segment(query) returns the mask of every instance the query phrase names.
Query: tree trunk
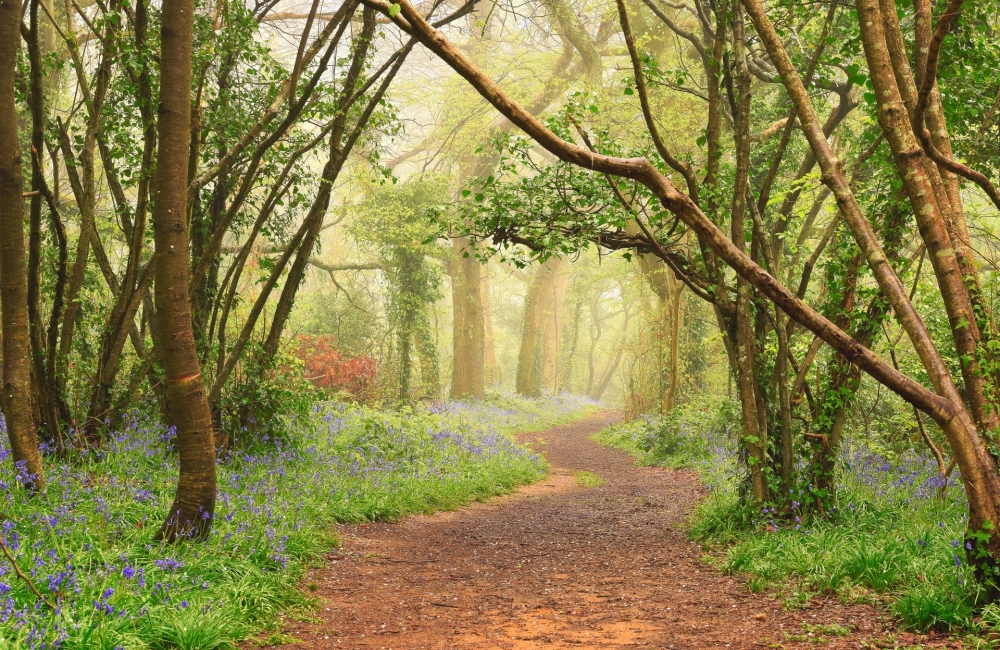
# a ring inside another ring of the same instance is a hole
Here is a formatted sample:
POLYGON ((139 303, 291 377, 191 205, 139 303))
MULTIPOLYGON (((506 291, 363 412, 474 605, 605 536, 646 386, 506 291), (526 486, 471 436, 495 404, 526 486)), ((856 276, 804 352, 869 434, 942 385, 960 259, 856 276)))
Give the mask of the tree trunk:
POLYGON ((780 444, 781 457, 779 471, 782 488, 782 495, 787 494, 792 484, 792 475, 794 460, 794 446, 790 395, 788 383, 789 379, 789 364, 788 360, 789 352, 787 328, 787 316, 782 312, 776 309, 776 333, 778 346, 775 373, 778 389, 781 433, 780 444))
POLYGON ((546 297, 541 346, 542 368, 542 376, 541 380, 543 389, 553 394, 558 394, 559 364, 562 319, 562 304, 567 279, 565 274, 557 274, 546 297))
POLYGON ((597 383, 588 393, 588 397, 596 401, 599 401, 609 386, 621 362, 624 353, 627 340, 627 332, 631 317, 631 313, 626 303, 624 310, 622 329, 622 337, 614 356, 605 369, 600 375, 600 379, 597 383))
POLYGON ((565 390, 572 392, 572 384, 574 363, 573 362, 578 348, 580 324, 582 316, 584 301, 580 299, 575 302, 573 310, 573 318, 570 335, 570 344, 566 359, 562 384, 565 390))
MULTIPOLYGON (((43 65, 39 31, 39 0, 32 0, 29 5, 29 28, 26 35, 29 64, 28 104, 31 118, 30 159, 32 196, 30 202, 27 280, 28 284, 28 313, 31 343, 32 373, 39 418, 36 427, 43 440, 54 441, 61 447, 61 421, 67 410, 63 404, 59 383, 47 364, 51 355, 46 352, 48 335, 41 308, 42 209, 44 176, 42 157, 45 150, 44 139, 45 120, 44 115, 43 65)), ((63 271, 58 277, 54 290, 53 310, 61 310, 66 277, 63 271)))
POLYGON ((539 353, 544 328, 546 299, 551 292, 554 280, 562 264, 562 259, 555 258, 538 267, 530 285, 525 300, 524 315, 522 321, 522 339, 519 353, 515 388, 518 393, 530 397, 537 397, 541 394, 542 382, 539 353))
POLYGON ((399 385, 397 399, 404 404, 410 400, 410 394, 412 371, 412 357, 413 339, 412 316, 407 314, 400 325, 397 334, 399 357, 399 385))
POLYGON ((414 342, 420 362, 421 388, 421 398, 436 400, 441 397, 438 352, 435 335, 428 312, 432 306, 424 306, 420 313, 416 315, 414 326, 414 342))
POLYGON ((492 318, 492 305, 488 265, 484 264, 481 267, 482 276, 481 291, 481 300, 484 324, 484 383, 489 386, 499 385, 502 380, 497 362, 495 344, 495 337, 492 318))
POLYGON ((585 393, 589 395, 593 389, 596 371, 595 360, 595 354, 597 345, 601 338, 603 333, 603 317, 600 311, 599 303, 595 301, 591 305, 591 325, 590 329, 591 337, 587 360, 588 364, 588 374, 585 393))
POLYGON ((664 414, 669 413, 675 407, 679 390, 680 376, 680 335, 681 297, 683 293, 684 286, 682 282, 673 279, 671 295, 669 305, 669 322, 668 326, 669 342, 669 353, 667 361, 668 372, 667 377, 668 383, 661 409, 664 414))
POLYGON ((189 293, 189 262, 187 221, 188 169, 191 112, 190 99, 193 15, 193 0, 164 0, 162 8, 161 39, 161 79, 160 83, 157 166, 153 218, 155 250, 154 264, 155 304, 167 389, 167 398, 176 429, 176 443, 179 459, 179 477, 174 502, 156 537, 170 542, 206 535, 210 529, 216 501, 216 460, 211 416, 194 338, 189 293))
MULTIPOLYGON (((758 401, 757 383, 755 376, 756 339, 754 334, 751 307, 751 285, 745 278, 737 277, 736 333, 737 385, 743 413, 743 436, 747 451, 753 497, 759 503, 768 499, 768 488, 765 474, 766 454, 766 434, 761 425, 758 401)), ((734 57, 736 63, 738 95, 736 99, 738 108, 735 118, 736 169, 731 220, 731 238, 737 249, 746 254, 745 219, 749 186, 749 146, 750 76, 744 64, 743 9, 737 6, 735 10, 733 41, 735 46, 734 57)))
POLYGON ((469 238, 461 237, 452 239, 454 257, 452 262, 453 322, 454 349, 453 354, 451 393, 452 399, 472 398, 483 400, 485 392, 485 324, 482 289, 481 266, 469 247, 469 238))
POLYGON ((20 146, 15 98, 15 64, 20 43, 21 3, 10 0, 0 0, 0 308, 2 312, 3 378, 2 403, 14 464, 23 463, 26 482, 32 490, 44 487, 44 478, 31 405, 32 400, 25 241, 23 229, 23 183, 20 146))

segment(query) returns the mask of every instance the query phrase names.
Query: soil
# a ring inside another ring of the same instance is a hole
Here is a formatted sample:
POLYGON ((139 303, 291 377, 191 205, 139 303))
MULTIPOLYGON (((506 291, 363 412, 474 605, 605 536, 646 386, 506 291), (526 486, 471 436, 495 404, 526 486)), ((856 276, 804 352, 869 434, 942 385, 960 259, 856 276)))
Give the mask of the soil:
POLYGON ((833 598, 815 599, 797 609, 786 610, 779 598, 750 592, 743 579, 724 575, 705 561, 707 553, 685 535, 685 521, 705 493, 696 476, 689 471, 639 467, 624 453, 598 445, 589 438, 615 417, 604 411, 583 421, 523 437, 546 456, 552 468, 547 479, 509 495, 452 512, 410 517, 398 522, 339 527, 343 547, 328 556, 325 566, 308 572, 303 585, 318 600, 313 619, 284 622, 286 648, 365 648, 397 650, 427 648, 511 649, 558 648, 770 648, 961 647, 947 639, 894 632, 885 614, 870 605, 846 605, 833 598), (582 471, 594 473, 606 483, 585 488, 577 475, 582 471))

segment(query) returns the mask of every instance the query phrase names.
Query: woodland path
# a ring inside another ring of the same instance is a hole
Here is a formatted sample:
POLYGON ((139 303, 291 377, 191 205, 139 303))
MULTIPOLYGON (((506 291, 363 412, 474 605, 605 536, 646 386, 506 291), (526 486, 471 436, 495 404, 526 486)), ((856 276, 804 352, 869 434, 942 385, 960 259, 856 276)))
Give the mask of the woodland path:
POLYGON ((605 411, 579 422, 523 437, 545 454, 553 469, 548 479, 510 495, 453 512, 410 517, 399 522, 340 527, 343 547, 304 579, 319 600, 315 621, 287 622, 283 632, 299 640, 286 648, 364 648, 397 650, 427 648, 513 649, 544 648, 775 648, 948 647, 948 639, 892 634, 886 617, 871 606, 843 605, 835 599, 812 601, 806 608, 785 612, 779 600, 751 593, 740 579, 723 575, 702 560, 703 550, 686 538, 682 523, 704 493, 695 476, 686 471, 639 467, 624 453, 598 445, 589 438, 614 417, 605 411), (575 471, 596 472, 607 484, 590 488, 578 487, 575 471), (846 638, 815 631, 834 624, 852 630, 846 638))

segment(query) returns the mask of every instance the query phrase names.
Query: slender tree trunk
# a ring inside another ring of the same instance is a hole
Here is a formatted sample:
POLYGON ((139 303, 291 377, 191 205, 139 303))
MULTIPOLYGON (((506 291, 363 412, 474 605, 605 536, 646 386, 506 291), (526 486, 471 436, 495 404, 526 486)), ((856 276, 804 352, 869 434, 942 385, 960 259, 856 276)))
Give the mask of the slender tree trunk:
POLYGON ((481 266, 469 247, 469 238, 461 237, 452 239, 454 257, 452 261, 453 323, 454 342, 452 372, 451 395, 453 399, 470 398, 483 400, 485 392, 485 321, 483 305, 481 266))
POLYGON ((488 265, 481 265, 482 279, 480 296, 482 307, 484 326, 484 378, 485 384, 491 386, 500 384, 502 380, 497 362, 495 344, 495 337, 492 318, 492 305, 488 265))
POLYGON ((397 397, 400 402, 409 402, 411 389, 413 336, 412 314, 405 314, 397 332, 399 356, 399 388, 397 397))
POLYGON ((615 353, 615 355, 603 372, 600 379, 597 384, 592 390, 588 396, 595 401, 599 401, 609 386, 619 366, 624 353, 624 344, 615 353))
POLYGON ((600 378, 596 385, 588 392, 588 396, 595 401, 599 401, 609 386, 620 364, 624 354, 627 337, 627 332, 631 317, 631 313, 626 304, 624 311, 624 316, 622 326, 622 338, 617 350, 605 369, 600 375, 600 378))
POLYGON ((658 410, 661 415, 667 414, 673 407, 669 399, 672 369, 670 362, 670 353, 671 345, 670 336, 672 325, 671 301, 666 294, 657 293, 658 311, 656 317, 657 321, 656 336, 657 368, 657 391, 656 396, 658 404, 658 410))
MULTIPOLYGON (((756 339, 754 335, 751 307, 751 284, 742 277, 737 277, 736 334, 737 381, 743 416, 743 435, 747 450, 753 496, 757 503, 767 500, 768 490, 765 473, 766 457, 766 432, 762 430, 758 409, 758 394, 755 373, 756 339)), ((749 145, 750 76, 745 67, 743 45, 744 41, 742 8, 737 5, 735 10, 733 42, 735 46, 734 56, 737 72, 737 113, 735 117, 736 170, 731 221, 732 241, 741 252, 746 252, 745 223, 749 185, 749 145)))
POLYGON ((211 415, 201 372, 193 330, 189 292, 189 267, 187 212, 189 147, 190 143, 192 37, 194 9, 192 0, 164 0, 162 8, 161 37, 161 74, 159 102, 158 143, 153 219, 155 248, 154 269, 156 315, 164 364, 167 398, 176 429, 176 443, 179 459, 179 477, 174 502, 156 537, 173 542, 184 538, 204 536, 210 529, 216 501, 216 459, 211 415))
POLYGON ((595 356, 597 345, 601 338, 603 333, 602 329, 603 319, 599 306, 596 302, 591 305, 591 339, 587 357, 588 365, 588 374, 585 394, 590 395, 593 389, 596 370, 595 360, 595 356))
POLYGON ((105 325, 98 354, 98 359, 88 416, 81 429, 84 435, 91 435, 94 428, 110 421, 112 393, 121 364, 121 356, 134 321, 152 279, 152 269, 146 265, 138 280, 138 286, 132 288, 122 287, 113 309, 105 325))
POLYGON ((669 413, 675 407, 679 390, 680 376, 680 331, 681 299, 684 287, 683 283, 675 279, 672 282, 672 288, 670 301, 669 328, 668 387, 664 398, 663 413, 669 413))
POLYGON ((15 64, 20 43, 21 3, 10 0, 0 0, 0 309, 2 313, 3 377, 2 398, 8 436, 15 465, 22 463, 30 488, 39 489, 44 486, 44 478, 31 405, 32 397, 26 254, 23 227, 23 181, 15 95, 15 64))
POLYGON ((789 379, 789 364, 788 360, 789 352, 787 328, 787 316, 779 310, 775 310, 778 347, 776 365, 776 374, 779 399, 781 434, 781 458, 779 472, 783 489, 782 493, 787 494, 792 482, 794 442, 792 427, 791 402, 788 383, 789 379))

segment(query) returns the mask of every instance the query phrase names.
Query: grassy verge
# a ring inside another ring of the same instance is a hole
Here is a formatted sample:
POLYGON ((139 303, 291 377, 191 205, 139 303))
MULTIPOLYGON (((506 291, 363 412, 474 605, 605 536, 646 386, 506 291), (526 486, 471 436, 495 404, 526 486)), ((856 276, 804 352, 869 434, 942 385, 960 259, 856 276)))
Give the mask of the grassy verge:
POLYGON ((697 471, 711 492, 690 521, 690 535, 713 551, 712 559, 723 571, 745 575, 752 590, 776 592, 789 608, 803 605, 815 594, 835 595, 848 602, 876 602, 890 609, 905 626, 919 630, 936 629, 964 633, 1000 630, 1000 606, 987 603, 966 562, 963 538, 966 525, 967 504, 960 479, 954 475, 944 487, 932 459, 912 450, 896 453, 857 441, 847 443, 840 458, 838 509, 810 517, 796 509, 789 513, 749 507, 738 498, 743 477, 733 442, 731 404, 716 402, 684 406, 667 418, 647 418, 611 427, 596 436, 600 442, 630 452, 640 463, 688 467, 697 471))
POLYGON ((3 540, 29 581, 18 578, 11 563, 0 557, 0 648, 162 649, 203 650, 226 648, 274 623, 279 611, 304 601, 295 587, 305 564, 336 545, 330 528, 333 523, 395 518, 449 508, 501 493, 544 476, 545 465, 537 456, 511 442, 511 432, 546 427, 583 415, 589 405, 568 398, 533 400, 495 396, 485 403, 440 405, 392 412, 336 405, 319 405, 308 420, 293 424, 287 440, 261 440, 256 449, 239 450, 219 462, 219 494, 214 527, 208 541, 168 546, 150 541, 172 499, 177 474, 172 432, 137 415, 122 430, 110 436, 98 452, 68 459, 46 458, 47 492, 31 499, 11 481, 0 483, 3 540))

